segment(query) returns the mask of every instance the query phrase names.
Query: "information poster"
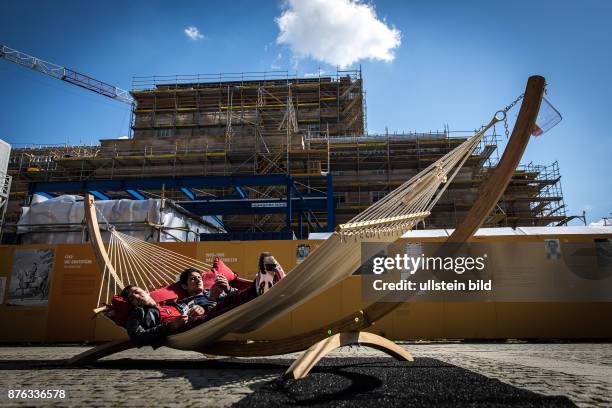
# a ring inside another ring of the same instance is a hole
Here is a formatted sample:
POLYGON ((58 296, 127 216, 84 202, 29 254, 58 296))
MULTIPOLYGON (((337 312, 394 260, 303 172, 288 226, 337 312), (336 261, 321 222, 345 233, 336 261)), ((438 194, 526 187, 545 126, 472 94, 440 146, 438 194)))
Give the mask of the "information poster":
POLYGON ((54 250, 46 248, 44 249, 17 249, 14 253, 11 277, 8 298, 8 304, 22 306, 46 306, 48 301, 54 254, 54 250))

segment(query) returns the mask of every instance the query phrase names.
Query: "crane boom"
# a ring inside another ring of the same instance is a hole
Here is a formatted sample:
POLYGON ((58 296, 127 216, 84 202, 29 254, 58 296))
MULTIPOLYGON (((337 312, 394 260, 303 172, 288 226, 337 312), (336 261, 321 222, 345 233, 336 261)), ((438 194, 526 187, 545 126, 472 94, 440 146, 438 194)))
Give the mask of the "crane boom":
POLYGON ((134 100, 128 91, 122 89, 73 70, 40 59, 21 52, 4 45, 0 44, 0 57, 17 64, 34 70, 61 80, 89 90, 130 105, 134 104, 134 100))

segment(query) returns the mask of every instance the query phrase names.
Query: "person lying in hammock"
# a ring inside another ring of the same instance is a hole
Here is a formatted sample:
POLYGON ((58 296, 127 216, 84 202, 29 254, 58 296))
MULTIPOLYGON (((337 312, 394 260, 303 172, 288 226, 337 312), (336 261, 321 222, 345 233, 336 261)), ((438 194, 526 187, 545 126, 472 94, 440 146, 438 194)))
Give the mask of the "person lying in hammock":
POLYGON ((201 272, 195 269, 190 268, 181 273, 179 283, 189 296, 176 302, 168 301, 161 305, 157 304, 146 290, 133 285, 126 286, 120 295, 133 306, 127 320, 126 327, 129 336, 133 343, 139 347, 149 344, 155 344, 171 333, 175 333, 196 325, 222 314, 264 293, 285 276, 283 269, 270 253, 265 252, 260 255, 259 262, 259 270, 253 284, 240 291, 232 288, 224 276, 218 275, 216 282, 210 289, 204 290, 201 272))
POLYGON ((171 333, 176 332, 185 327, 191 317, 204 314, 204 309, 200 306, 196 305, 189 309, 182 305, 172 302, 167 302, 163 305, 157 304, 147 291, 134 285, 127 285, 121 293, 121 296, 132 305, 133 309, 130 312, 126 324, 127 333, 134 344, 139 347, 149 344, 153 344, 171 333))
POLYGON ((168 335, 182 330, 203 321, 202 317, 215 306, 218 301, 224 298, 226 293, 231 293, 227 278, 219 274, 214 285, 204 295, 201 271, 191 268, 181 273, 178 284, 188 293, 189 297, 177 302, 170 300, 158 305, 146 290, 130 284, 122 290, 121 296, 133 306, 126 323, 126 328, 129 336, 133 343, 139 347, 149 344, 154 344, 168 335))
POLYGON ((189 322, 189 326, 196 325, 212 318, 218 316, 267 292, 271 287, 285 276, 283 268, 269 252, 261 252, 258 263, 258 272, 252 284, 241 290, 232 287, 225 276, 217 275, 215 284, 209 289, 204 289, 201 272, 196 269, 190 268, 184 271, 179 278, 179 283, 188 296, 177 303, 190 307, 198 305, 203 307, 205 313, 194 316, 189 322))
POLYGON ((212 287, 209 289, 204 289, 204 281, 200 270, 193 268, 188 268, 181 273, 179 277, 178 283, 188 296, 181 299, 177 302, 189 308, 200 306, 204 312, 208 312, 213 308, 228 295, 237 291, 236 288, 231 287, 227 279, 224 275, 218 274, 212 287))

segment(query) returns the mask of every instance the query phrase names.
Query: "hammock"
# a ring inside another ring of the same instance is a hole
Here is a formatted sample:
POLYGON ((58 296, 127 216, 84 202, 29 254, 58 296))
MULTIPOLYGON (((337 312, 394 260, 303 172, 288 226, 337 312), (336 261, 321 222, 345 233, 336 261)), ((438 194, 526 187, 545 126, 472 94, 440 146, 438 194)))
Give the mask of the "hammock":
MULTIPOLYGON (((164 345, 174 348, 227 356, 256 356, 280 354, 308 349, 286 372, 295 378, 301 378, 328 352, 340 346, 358 343, 374 347, 397 358, 411 360, 411 354, 382 337, 362 331, 403 303, 379 302, 319 329, 278 340, 265 342, 223 341, 222 337, 233 332, 248 332, 263 326, 287 313, 352 274, 361 264, 361 242, 380 242, 384 244, 397 240, 405 232, 424 220, 488 130, 498 122, 503 121, 507 132, 506 114, 519 100, 524 98, 510 140, 498 165, 483 186, 479 199, 449 238, 449 242, 465 242, 483 222, 502 195, 520 159, 535 126, 545 87, 545 78, 532 75, 527 83, 526 91, 503 110, 497 112, 489 123, 460 145, 345 224, 340 225, 329 238, 264 295, 256 298, 185 332, 169 336, 164 345)), ((92 245, 103 274, 98 303, 104 300, 108 301, 129 282, 151 290, 174 282, 177 275, 186 268, 210 269, 211 265, 119 232, 106 223, 110 238, 107 249, 103 246, 92 195, 87 195, 85 212, 92 245)), ((128 340, 117 340, 84 352, 69 360, 68 364, 84 364, 132 347, 128 340)))
MULTIPOLYGON (((164 345, 174 348, 186 350, 201 350, 231 332, 240 333, 255 330, 289 312, 311 298, 351 275, 361 264, 361 242, 368 241, 391 243, 425 219, 457 173, 475 149, 484 135, 499 119, 495 116, 489 124, 454 149, 345 224, 340 225, 330 237, 282 280, 272 287, 267 293, 185 332, 169 336, 164 345)), ((209 264, 124 234, 107 224, 107 229, 110 234, 98 303, 107 302, 128 283, 151 290, 173 283, 180 272, 190 267, 205 271, 211 268, 209 264)), ((98 225, 95 219, 92 225, 98 225)))

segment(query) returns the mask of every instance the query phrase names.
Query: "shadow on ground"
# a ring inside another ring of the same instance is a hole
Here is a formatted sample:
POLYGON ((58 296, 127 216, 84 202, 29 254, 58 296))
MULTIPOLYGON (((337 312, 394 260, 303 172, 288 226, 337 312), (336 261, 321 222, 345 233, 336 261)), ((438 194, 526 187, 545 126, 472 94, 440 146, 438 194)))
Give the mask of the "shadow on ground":
POLYGON ((293 360, 287 359, 212 359, 187 360, 127 359, 103 360, 85 367, 67 368, 63 360, 31 361, 0 361, 0 370, 67 370, 91 369, 124 371, 129 379, 129 371, 155 371, 161 373, 160 385, 164 378, 180 377, 189 380, 194 389, 204 391, 208 388, 251 381, 255 378, 265 378, 248 386, 254 391, 232 406, 235 407, 335 406, 364 408, 369 407, 383 408, 428 406, 445 407, 465 406, 478 407, 575 407, 567 397, 543 395, 515 387, 459 367, 430 358, 418 358, 413 362, 401 362, 388 358, 327 358, 322 360, 307 377, 301 380, 289 380, 280 378, 293 360))
POLYGON ((330 406, 387 408, 392 407, 420 407, 425 406, 448 407, 464 406, 477 407, 569 407, 576 406, 565 396, 547 396, 511 386, 500 381, 430 358, 418 358, 413 362, 400 362, 389 359, 344 358, 346 359, 324 359, 306 378, 297 381, 280 379, 268 381, 232 407, 330 406))

